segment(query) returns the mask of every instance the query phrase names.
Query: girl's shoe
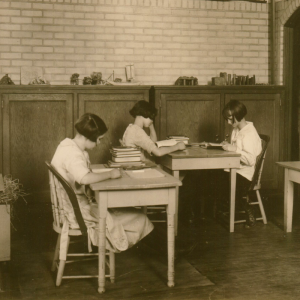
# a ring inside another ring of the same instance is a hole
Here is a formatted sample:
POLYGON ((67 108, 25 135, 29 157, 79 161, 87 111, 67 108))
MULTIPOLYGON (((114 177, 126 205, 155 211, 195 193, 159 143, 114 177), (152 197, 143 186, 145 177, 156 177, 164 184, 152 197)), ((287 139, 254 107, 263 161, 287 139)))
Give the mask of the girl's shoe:
POLYGON ((245 228, 250 228, 256 225, 256 221, 255 212, 253 208, 254 207, 250 207, 252 206, 248 204, 245 210, 246 216, 246 221, 245 228))

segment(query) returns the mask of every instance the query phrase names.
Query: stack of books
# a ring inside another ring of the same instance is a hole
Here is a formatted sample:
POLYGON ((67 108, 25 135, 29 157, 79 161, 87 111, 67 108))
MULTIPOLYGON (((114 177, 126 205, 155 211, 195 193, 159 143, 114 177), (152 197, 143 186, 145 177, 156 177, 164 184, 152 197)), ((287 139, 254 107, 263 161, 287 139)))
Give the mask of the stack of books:
POLYGON ((176 140, 178 144, 178 142, 183 142, 184 144, 188 144, 189 142, 189 138, 187 136, 179 135, 169 135, 167 138, 169 139, 176 140))
POLYGON ((108 161, 108 166, 111 167, 118 167, 137 166, 141 166, 144 164, 141 160, 141 151, 139 148, 122 146, 111 147, 110 151, 112 155, 112 159, 108 161))

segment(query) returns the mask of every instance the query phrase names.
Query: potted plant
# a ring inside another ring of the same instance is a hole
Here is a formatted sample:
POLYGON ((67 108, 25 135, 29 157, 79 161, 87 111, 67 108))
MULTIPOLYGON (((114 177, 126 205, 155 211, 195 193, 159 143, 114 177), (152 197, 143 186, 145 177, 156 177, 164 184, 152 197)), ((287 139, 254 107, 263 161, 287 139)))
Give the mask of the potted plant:
POLYGON ((13 205, 20 197, 26 202, 24 197, 28 195, 23 189, 22 185, 20 184, 18 179, 13 179, 11 175, 7 175, 3 178, 1 173, 0 176, 0 235, 0 261, 5 261, 10 260, 10 235, 11 237, 10 229, 14 213, 13 205))

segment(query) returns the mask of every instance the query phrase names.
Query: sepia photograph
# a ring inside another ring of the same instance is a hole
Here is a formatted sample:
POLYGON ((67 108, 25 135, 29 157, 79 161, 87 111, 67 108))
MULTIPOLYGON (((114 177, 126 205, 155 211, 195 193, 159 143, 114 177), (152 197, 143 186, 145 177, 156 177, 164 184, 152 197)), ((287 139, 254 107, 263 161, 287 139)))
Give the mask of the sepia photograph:
POLYGON ((0 242, 0 299, 7 300, 228 300, 300 300, 300 138, 300 0, 0 0, 0 7, 0 242))

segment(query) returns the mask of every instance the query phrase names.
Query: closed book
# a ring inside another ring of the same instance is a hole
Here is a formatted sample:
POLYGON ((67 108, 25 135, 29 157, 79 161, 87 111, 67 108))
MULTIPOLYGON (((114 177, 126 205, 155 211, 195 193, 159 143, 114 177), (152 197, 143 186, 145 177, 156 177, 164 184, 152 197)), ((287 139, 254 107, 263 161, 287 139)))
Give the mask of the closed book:
POLYGON ((119 156, 117 157, 126 156, 136 156, 141 155, 141 151, 129 151, 123 152, 111 151, 111 154, 114 156, 119 156))
POLYGON ((116 157, 112 156, 112 161, 115 162, 136 162, 141 161, 141 157, 140 156, 128 157, 116 157))
POLYGON ((131 151, 135 151, 139 150, 138 148, 134 147, 119 146, 115 146, 111 148, 113 149, 111 150, 115 151, 126 152, 131 151))

